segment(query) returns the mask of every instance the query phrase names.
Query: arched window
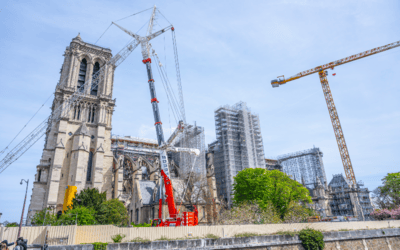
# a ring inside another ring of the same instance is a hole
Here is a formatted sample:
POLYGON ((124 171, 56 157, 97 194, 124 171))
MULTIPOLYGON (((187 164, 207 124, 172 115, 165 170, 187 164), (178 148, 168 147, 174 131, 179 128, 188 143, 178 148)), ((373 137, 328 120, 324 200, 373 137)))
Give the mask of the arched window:
POLYGON ((92 123, 94 123, 95 119, 95 117, 96 105, 92 105, 94 106, 89 106, 88 109, 88 117, 87 122, 92 123))
POLYGON ((79 105, 76 105, 74 109, 74 115, 73 119, 76 120, 80 120, 81 107, 80 103, 79 105))
POLYGON ((87 170, 87 174, 86 181, 91 181, 92 167, 93 157, 93 153, 91 150, 89 153, 88 165, 87 170))
POLYGON ((78 79, 77 88, 79 92, 84 92, 84 87, 81 87, 84 85, 86 76, 87 64, 87 60, 85 58, 81 60, 80 66, 79 75, 78 79))
POLYGON ((94 77, 97 72, 99 71, 100 67, 99 61, 98 63, 97 61, 94 65, 93 70, 93 78, 91 90, 90 94, 96 96, 97 96, 98 88, 99 81, 95 79, 99 79, 99 76, 94 77), (96 86, 93 86, 93 83, 96 83, 96 86))

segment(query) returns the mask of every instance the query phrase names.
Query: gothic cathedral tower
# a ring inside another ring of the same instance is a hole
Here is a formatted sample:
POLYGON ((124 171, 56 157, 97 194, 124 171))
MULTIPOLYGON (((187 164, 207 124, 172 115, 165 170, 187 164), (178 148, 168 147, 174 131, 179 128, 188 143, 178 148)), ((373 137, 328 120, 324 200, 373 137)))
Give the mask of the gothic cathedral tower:
MULTIPOLYGON (((79 102, 75 102, 69 113, 56 122, 52 122, 46 136, 42 157, 37 169, 28 215, 28 223, 35 213, 47 207, 52 207, 56 212, 62 210, 64 199, 65 190, 68 185, 77 186, 78 192, 86 188, 96 188, 100 191, 107 191, 107 199, 112 198, 112 172, 113 156, 111 150, 111 123, 115 102, 112 98, 114 71, 113 67, 105 68, 106 76, 95 89, 89 86, 79 91, 87 94, 79 102)), ((78 90, 112 57, 111 50, 87 43, 82 41, 79 34, 66 49, 64 56, 64 61, 61 71, 60 82, 56 88, 52 109, 53 113, 72 93, 78 90)))

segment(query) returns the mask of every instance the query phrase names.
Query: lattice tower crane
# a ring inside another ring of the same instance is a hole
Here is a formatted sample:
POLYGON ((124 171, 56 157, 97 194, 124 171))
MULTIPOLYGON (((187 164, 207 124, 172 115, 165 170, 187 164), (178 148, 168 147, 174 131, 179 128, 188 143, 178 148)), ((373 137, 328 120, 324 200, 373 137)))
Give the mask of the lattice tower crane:
POLYGON ((339 118, 329 85, 327 78, 326 70, 331 68, 332 69, 337 66, 370 56, 375 54, 395 48, 400 46, 400 41, 392 43, 356 54, 345 58, 328 63, 299 73, 286 79, 282 76, 280 76, 276 79, 271 81, 272 87, 277 87, 291 81, 316 73, 318 73, 320 80, 333 127, 339 150, 347 179, 349 179, 353 184, 356 187, 357 184, 349 154, 340 122, 339 118))
MULTIPOLYGON (((399 41, 369 50, 338 60, 304 71, 285 79, 283 75, 274 80, 271 81, 272 87, 278 87, 286 83, 314 73, 318 73, 329 113, 342 161, 346 177, 346 178, 352 182, 354 188, 357 188, 357 184, 353 168, 348 150, 336 108, 327 78, 327 69, 331 68, 332 69, 337 66, 385 51, 395 48, 400 46, 400 41, 399 41)), ((357 197, 355 197, 355 205, 358 214, 364 221, 364 215, 361 206, 357 197)))

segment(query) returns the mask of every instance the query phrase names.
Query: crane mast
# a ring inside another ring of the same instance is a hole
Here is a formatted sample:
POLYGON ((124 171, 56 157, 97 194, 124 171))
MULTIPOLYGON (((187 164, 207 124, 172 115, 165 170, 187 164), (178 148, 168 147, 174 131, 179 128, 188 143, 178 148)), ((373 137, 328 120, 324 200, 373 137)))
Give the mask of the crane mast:
MULTIPOLYGON (((114 23, 118 27, 126 33, 131 36, 140 43, 143 60, 142 61, 146 66, 151 102, 152 106, 158 144, 160 149, 161 178, 160 187, 159 212, 159 222, 158 226, 179 226, 183 224, 189 225, 188 216, 190 214, 197 219, 197 208, 195 208, 195 212, 184 212, 184 218, 177 218, 178 213, 175 204, 172 184, 170 178, 168 158, 167 151, 184 152, 191 153, 199 156, 199 151, 195 149, 179 148, 174 148, 171 144, 177 133, 182 131, 184 124, 180 122, 176 132, 173 133, 174 137, 172 138, 166 144, 164 137, 158 104, 159 102, 157 99, 152 70, 150 54, 151 44, 148 42, 169 29, 174 30, 173 26, 171 25, 159 31, 152 33, 156 10, 156 6, 154 6, 151 18, 150 19, 146 36, 142 37, 114 23), (166 192, 166 199, 169 211, 170 220, 162 221, 163 192, 162 188, 165 186, 166 192)), ((183 103, 181 99, 181 113, 183 108, 183 103)), ((180 85, 180 78, 178 78, 178 82, 180 85)), ((197 226, 197 222, 192 224, 197 226)))
MULTIPOLYGON (((329 113, 336 139, 346 177, 346 178, 352 182, 354 188, 357 188, 357 184, 348 149, 345 140, 343 131, 330 88, 327 78, 327 69, 331 68, 332 69, 337 66, 357 60, 385 51, 395 48, 400 46, 400 41, 391 43, 384 46, 378 47, 338 60, 301 72, 286 79, 282 76, 280 76, 276 79, 271 81, 272 87, 278 87, 286 83, 314 73, 318 73, 329 113)), ((355 196, 354 199, 357 212, 362 218, 364 221, 364 215, 357 196, 355 196)))
POLYGON ((335 106, 325 70, 332 69, 337 66, 351 62, 363 58, 382 52, 395 48, 400 46, 400 40, 383 46, 378 47, 356 54, 347 57, 322 65, 316 67, 299 73, 286 79, 282 76, 279 76, 278 79, 272 80, 271 83, 272 87, 277 87, 291 81, 316 73, 318 73, 331 120, 343 165, 346 177, 349 181, 350 180, 355 187, 357 184, 349 154, 342 129, 339 118, 338 113, 335 106))

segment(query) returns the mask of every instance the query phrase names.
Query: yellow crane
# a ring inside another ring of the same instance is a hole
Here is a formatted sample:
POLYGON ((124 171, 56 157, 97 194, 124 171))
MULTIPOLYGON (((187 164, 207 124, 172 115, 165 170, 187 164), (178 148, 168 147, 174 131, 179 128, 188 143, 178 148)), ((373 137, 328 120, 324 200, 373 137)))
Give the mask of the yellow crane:
POLYGON ((352 165, 347 147, 342 129, 337 111, 334 102, 327 78, 326 69, 332 69, 337 66, 341 65, 385 51, 398 47, 400 47, 400 41, 392 43, 356 54, 345 58, 328 63, 299 73, 286 79, 282 76, 277 76, 279 78, 271 81, 272 87, 277 87, 288 82, 316 73, 318 73, 327 105, 337 142, 341 157, 345 172, 346 178, 353 182, 354 187, 357 187, 356 179, 354 173, 352 165))

